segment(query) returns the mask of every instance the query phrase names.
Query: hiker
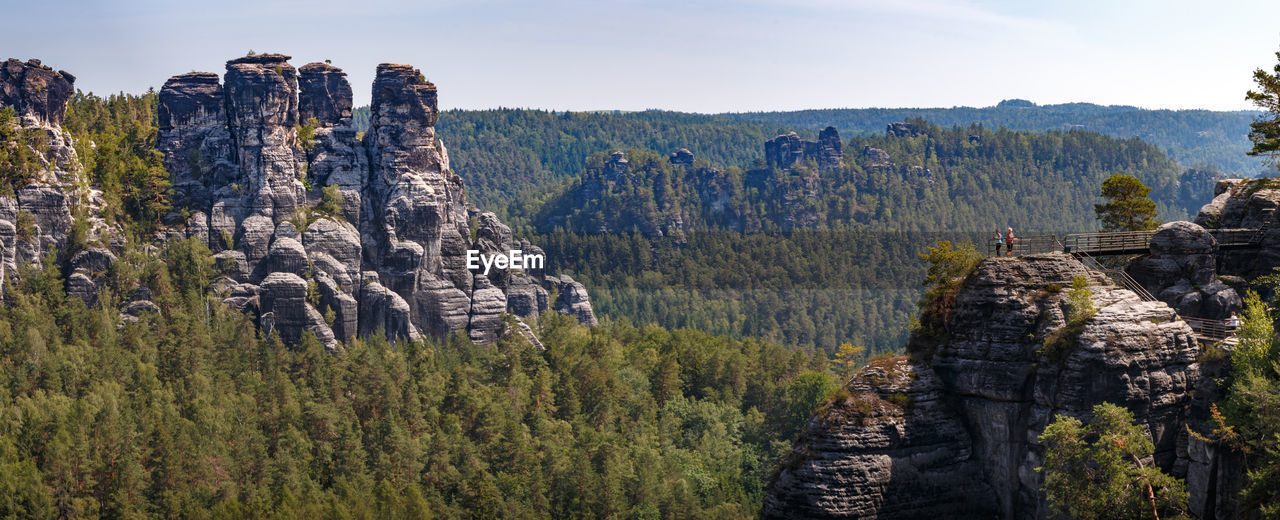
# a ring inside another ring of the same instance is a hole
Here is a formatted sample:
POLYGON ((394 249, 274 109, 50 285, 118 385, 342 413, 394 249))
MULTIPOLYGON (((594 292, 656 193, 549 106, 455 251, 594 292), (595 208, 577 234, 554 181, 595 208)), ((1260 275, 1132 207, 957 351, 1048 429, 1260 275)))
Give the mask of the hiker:
POLYGON ((997 229, 993 237, 993 241, 995 242, 995 256, 1001 256, 1003 245, 1004 247, 1004 237, 1002 233, 997 229))
POLYGON ((1232 314, 1227 318, 1226 323, 1226 327, 1229 332, 1233 332, 1239 325, 1240 321, 1237 315, 1233 311, 1232 314))
POLYGON ((1006 232, 1004 238, 1007 245, 1007 256, 1012 256, 1014 248, 1014 242, 1015 238, 1013 228, 1009 227, 1006 232))

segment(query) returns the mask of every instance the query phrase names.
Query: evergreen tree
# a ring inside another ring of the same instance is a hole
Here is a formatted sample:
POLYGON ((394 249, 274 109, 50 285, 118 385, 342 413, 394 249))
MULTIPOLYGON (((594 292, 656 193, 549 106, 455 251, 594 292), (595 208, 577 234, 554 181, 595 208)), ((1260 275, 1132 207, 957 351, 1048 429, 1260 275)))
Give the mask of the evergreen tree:
POLYGON ((1085 520, 1121 518, 1169 518, 1183 515, 1186 509, 1188 495, 1182 482, 1162 472, 1145 460, 1153 454, 1154 446, 1127 409, 1108 403, 1094 406, 1092 418, 1087 425, 1072 417, 1060 415, 1045 430, 1039 438, 1046 447, 1044 465, 1036 469, 1044 473, 1043 491, 1052 506, 1063 516, 1085 520))
POLYGON ((1124 174, 1116 174, 1107 178, 1102 184, 1101 195, 1109 201, 1095 206, 1096 217, 1102 222, 1104 231, 1130 231, 1151 230, 1157 228, 1161 223, 1155 219, 1157 215, 1157 204, 1148 197, 1151 189, 1135 176, 1124 174))
MULTIPOLYGON (((1255 69, 1253 77, 1257 90, 1248 90, 1245 98, 1266 112, 1256 118, 1250 125, 1249 139, 1254 144, 1247 154, 1266 156, 1269 162, 1280 167, 1277 157, 1280 152, 1280 63, 1277 63, 1270 72, 1262 68, 1255 69)), ((1277 58, 1280 62, 1280 52, 1276 52, 1277 58)))

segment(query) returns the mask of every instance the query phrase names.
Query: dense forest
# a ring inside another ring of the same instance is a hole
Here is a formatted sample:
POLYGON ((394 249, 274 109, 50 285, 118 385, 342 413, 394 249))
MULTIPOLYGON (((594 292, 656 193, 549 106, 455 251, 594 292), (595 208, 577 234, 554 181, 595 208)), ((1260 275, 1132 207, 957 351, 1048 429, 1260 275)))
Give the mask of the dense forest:
MULTIPOLYGON (((639 112, 559 112, 525 109, 443 110, 438 127, 451 151, 452 166, 468 182, 470 198, 479 205, 504 217, 521 195, 546 193, 581 172, 588 155, 628 148, 648 149, 666 153, 685 147, 715 164, 750 169, 763 155, 762 140, 791 131, 810 138, 830 124, 847 137, 881 135, 889 123, 920 117, 944 127, 978 124, 991 129, 1004 128, 1037 132, 1084 130, 1123 139, 1136 137, 1153 144, 1184 165, 1221 171, 1230 176, 1255 176, 1264 172, 1263 160, 1247 156, 1249 123, 1259 114, 1252 111, 1220 112, 1201 110, 1147 110, 1126 106, 1103 106, 1085 103, 1038 105, 1018 100, 1007 100, 995 106, 982 108, 962 107, 922 109, 837 109, 707 115, 654 110, 639 112)), ((355 109, 356 126, 367 125, 368 107, 355 109)))
POLYGON ((276 334, 264 338, 250 319, 205 293, 214 265, 207 249, 194 240, 171 241, 160 251, 132 248, 110 273, 111 284, 92 308, 62 290, 64 281, 52 257, 44 271, 27 270, 7 292, 0 319, 0 516, 30 518, 303 518, 543 518, 548 517, 721 518, 754 516, 769 472, 817 404, 837 385, 824 357, 766 342, 731 340, 698 332, 614 324, 592 330, 553 313, 536 325, 547 350, 539 351, 514 334, 494 346, 475 346, 461 336, 442 342, 388 344, 378 335, 331 354, 308 332, 300 345, 287 349, 276 334), (150 288, 160 311, 120 325, 119 299, 141 283, 150 288))
MULTIPOLYGON (((84 175, 103 189, 104 217, 124 231, 113 246, 122 261, 112 263, 93 304, 68 294, 64 259, 51 250, 41 269, 26 266, 6 283, 0 314, 0 517, 223 518, 534 518, 557 517, 719 518, 755 516, 770 472, 815 408, 839 385, 825 354, 772 341, 631 324, 622 318, 591 329, 553 312, 532 323, 547 350, 539 350, 513 334, 494 346, 477 346, 460 334, 443 341, 386 343, 379 334, 330 353, 308 332, 296 347, 285 347, 277 334, 264 335, 250 317, 222 305, 208 290, 217 273, 209 250, 196 240, 162 240, 161 217, 182 211, 170 207, 171 189, 156 150, 155 94, 100 97, 78 92, 68 109, 64 127, 73 136, 84 175), (120 305, 144 286, 157 307, 135 318, 121 316, 120 305)), ((86 247, 85 221, 79 216, 68 240, 68 253, 86 247)), ((10 117, 3 136, 25 137, 10 117)), ((39 167, 17 154, 5 159, 39 167)))
MULTIPOLYGON (((445 112, 440 134, 450 144, 455 168, 494 168, 489 176, 468 175, 468 193, 483 193, 486 178, 508 204, 499 209, 518 232, 544 246, 553 269, 573 274, 589 288, 598 313, 604 317, 772 340, 831 351, 846 340, 879 352, 900 349, 925 267, 915 257, 938 238, 981 240, 990 229, 1013 225, 1021 234, 1094 230, 1091 208, 1102 178, 1111 173, 1132 173, 1151 186, 1164 219, 1183 218, 1208 200, 1216 169, 1184 170, 1152 145, 1138 139, 1115 139, 1080 130, 1027 133, 975 125, 948 128, 913 119, 914 137, 893 137, 882 132, 848 139, 840 168, 820 171, 811 164, 784 170, 764 168, 760 152, 767 133, 746 123, 711 124, 692 114, 657 119, 656 114, 570 113, 500 110, 483 112, 445 112), (628 135, 648 136, 642 148, 628 149, 630 183, 605 182, 600 177, 614 142, 628 135), (672 165, 665 150, 687 142, 716 143, 707 150, 695 149, 696 160, 689 166, 672 165), (507 159, 517 161, 528 176, 499 176, 507 159), (581 187, 594 179, 598 189, 584 199, 581 187), (614 233, 606 237, 589 236, 602 228, 614 233), (814 233, 793 235, 795 228, 814 233), (650 232, 666 229, 664 238, 650 232), (574 168, 572 175, 554 173, 574 168)), ((155 95, 101 97, 80 93, 69 104, 65 126, 73 134, 85 170, 103 187, 109 217, 142 232, 154 227, 168 208, 168 181, 154 148, 155 95)))
POLYGON ((1151 188, 1163 216, 1181 219, 1212 198, 1212 176, 1196 170, 1185 171, 1156 147, 1139 139, 1116 139, 1085 131, 1020 132, 977 126, 944 128, 920 119, 909 120, 910 136, 879 135, 853 138, 845 144, 846 157, 839 168, 821 169, 812 163, 786 169, 723 170, 709 164, 675 165, 662 154, 629 149, 626 165, 610 163, 605 152, 588 156, 582 176, 550 199, 531 216, 533 226, 543 230, 664 232, 678 219, 685 230, 791 231, 795 229, 942 232, 979 232, 1012 225, 1021 230, 1083 231, 1097 227, 1091 209, 1103 179, 1112 174, 1133 174, 1151 188))

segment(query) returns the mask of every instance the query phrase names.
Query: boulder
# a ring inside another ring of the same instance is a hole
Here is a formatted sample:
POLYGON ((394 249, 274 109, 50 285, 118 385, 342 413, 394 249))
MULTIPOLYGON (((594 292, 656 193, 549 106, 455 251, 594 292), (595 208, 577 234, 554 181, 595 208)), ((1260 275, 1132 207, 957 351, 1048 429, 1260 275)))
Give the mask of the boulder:
POLYGON ((1243 303, 1236 291, 1217 280, 1217 264, 1215 256, 1218 249, 1217 241, 1207 229, 1190 222, 1170 222, 1159 227, 1150 243, 1150 254, 1131 260, 1124 270, 1151 294, 1172 307, 1182 316, 1212 319, 1223 319, 1243 308, 1243 303))
POLYGON ((272 273, 290 273, 300 276, 306 276, 310 270, 307 254, 303 246, 296 239, 285 237, 277 237, 270 248, 268 267, 272 273))

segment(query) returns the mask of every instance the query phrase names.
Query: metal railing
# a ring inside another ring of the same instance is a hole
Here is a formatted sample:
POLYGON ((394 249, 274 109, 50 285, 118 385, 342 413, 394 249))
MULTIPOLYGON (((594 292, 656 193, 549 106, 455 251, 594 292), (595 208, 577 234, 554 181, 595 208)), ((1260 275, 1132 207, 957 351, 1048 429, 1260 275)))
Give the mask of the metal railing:
POLYGON ((1190 317, 1182 317, 1197 335, 1204 339, 1215 341, 1234 340, 1237 326, 1228 320, 1214 320, 1190 317))
POLYGON ((1124 232, 1084 233, 1066 235, 1063 239, 1064 251, 1068 253, 1110 253, 1120 251, 1130 251, 1150 248, 1151 239, 1156 231, 1129 231, 1124 232))
MULTIPOLYGON (((1014 238, 1012 245, 992 239, 986 241, 987 256, 1017 256, 1059 251, 1077 255, 1097 255, 1138 254, 1149 249, 1151 240, 1156 231, 1124 231, 1120 232, 1085 233, 1069 234, 1062 237, 1055 235, 1034 235, 1014 238)), ((1259 244, 1267 228, 1265 224, 1259 228, 1220 229, 1210 230, 1219 246, 1254 246, 1259 244)))
POLYGON ((1086 265, 1090 269, 1104 273, 1114 282, 1121 286, 1135 293, 1143 301, 1148 301, 1153 302, 1158 300, 1149 291, 1123 269, 1106 267, 1096 259, 1086 253, 1082 252, 1077 255, 1082 263, 1086 265))
POLYGON ((1015 236, 1011 247, 1008 242, 999 243, 994 239, 987 240, 987 256, 1017 256, 1053 252, 1059 252, 1063 250, 1062 244, 1056 235, 1049 235, 1033 235, 1022 237, 1015 236), (1000 246, 999 255, 997 255, 997 246, 1000 246))
POLYGON ((1255 229, 1248 228, 1234 229, 1218 229, 1210 230, 1217 241, 1219 246, 1255 245, 1260 243, 1266 228, 1265 226, 1255 229))

